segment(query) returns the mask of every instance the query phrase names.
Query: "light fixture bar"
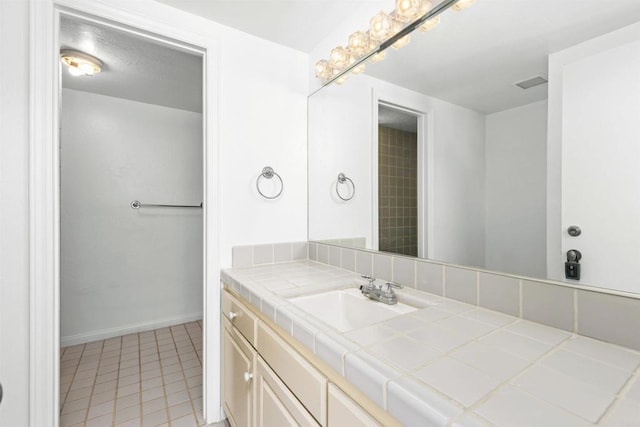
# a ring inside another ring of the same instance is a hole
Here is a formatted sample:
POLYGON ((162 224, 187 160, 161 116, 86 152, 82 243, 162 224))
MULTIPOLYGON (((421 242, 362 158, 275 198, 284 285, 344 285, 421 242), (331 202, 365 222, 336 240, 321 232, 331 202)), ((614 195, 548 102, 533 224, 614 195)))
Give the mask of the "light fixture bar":
POLYGON ((340 72, 336 74, 329 79, 322 83, 322 87, 326 86, 332 83, 348 73, 354 68, 365 62, 374 55, 385 50, 401 38, 409 34, 419 27, 427 21, 437 16, 458 2, 460 0, 444 0, 420 18, 408 25, 403 29, 387 40, 383 42, 375 49, 361 57, 356 61, 350 64, 340 72))

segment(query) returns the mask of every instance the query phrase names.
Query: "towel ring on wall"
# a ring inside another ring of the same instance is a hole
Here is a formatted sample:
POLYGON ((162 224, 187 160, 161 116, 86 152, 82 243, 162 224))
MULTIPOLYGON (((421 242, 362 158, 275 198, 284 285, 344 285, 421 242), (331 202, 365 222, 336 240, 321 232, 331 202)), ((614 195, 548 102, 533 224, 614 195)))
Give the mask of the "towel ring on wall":
POLYGON ((267 199, 275 199, 279 197, 282 193, 284 187, 282 178, 269 166, 265 166, 262 170, 261 174, 257 177, 256 184, 256 188, 260 195, 267 199), (260 181, 262 177, 266 179, 271 180, 274 176, 277 177, 280 182, 280 189, 277 194, 273 195, 274 196, 269 196, 263 193, 260 188, 260 181))
POLYGON ((339 173, 338 176, 336 184, 336 192, 339 198, 344 201, 348 201, 350 200, 354 197, 355 193, 355 185, 351 179, 347 177, 344 173, 339 173), (351 184, 352 190, 350 196, 346 197, 344 197, 340 194, 339 187, 340 184, 344 184, 348 186, 349 185, 345 182, 347 181, 351 184))

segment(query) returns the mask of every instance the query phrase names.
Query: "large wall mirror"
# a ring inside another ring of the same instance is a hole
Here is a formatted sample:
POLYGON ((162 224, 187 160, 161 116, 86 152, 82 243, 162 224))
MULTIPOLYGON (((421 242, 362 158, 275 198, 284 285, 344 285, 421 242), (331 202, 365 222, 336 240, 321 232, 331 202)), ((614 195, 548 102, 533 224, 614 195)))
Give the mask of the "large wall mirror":
POLYGON ((480 0, 461 12, 443 11, 440 24, 427 33, 412 32, 410 44, 398 50, 389 49, 385 61, 368 65, 365 74, 351 75, 345 83, 327 85, 309 96, 309 240, 420 257, 453 264, 640 294, 640 21, 640 0, 480 0), (580 252, 580 280, 566 278, 565 261, 580 252))

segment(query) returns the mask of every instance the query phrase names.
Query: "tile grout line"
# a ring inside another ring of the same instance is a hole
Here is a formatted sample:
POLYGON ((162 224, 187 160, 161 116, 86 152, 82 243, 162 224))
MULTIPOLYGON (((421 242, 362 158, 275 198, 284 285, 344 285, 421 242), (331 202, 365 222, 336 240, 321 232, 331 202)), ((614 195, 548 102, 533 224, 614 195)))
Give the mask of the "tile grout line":
MULTIPOLYGON (((183 366, 182 361, 178 347, 176 343, 173 327, 169 328, 171 334, 173 343, 175 348, 183 379, 186 388, 187 394, 189 397, 192 414, 196 419, 197 423, 197 418, 195 409, 193 399, 189 390, 189 386, 187 382, 187 379, 185 375, 183 366)), ((193 343, 190 336, 188 331, 184 324, 182 325, 176 325, 183 328, 185 333, 189 339, 189 341, 193 347, 193 343)))
MULTIPOLYGON (((82 357, 86 348, 86 344, 83 344, 82 350, 79 355, 77 360, 78 360, 72 375, 71 381, 69 385, 69 389, 65 395, 65 399, 64 403, 66 404, 66 399, 68 395, 69 391, 70 392, 76 377, 82 357)), ((65 405, 61 405, 60 410, 59 408, 60 415, 61 417, 64 406, 65 405)), ((85 417, 86 419, 86 415, 85 413, 85 417)))
MULTIPOLYGON (((102 360, 102 355, 104 347, 104 340, 101 341, 100 350, 100 355, 98 359, 98 364, 96 367, 95 371, 95 375, 93 381, 92 389, 90 395, 87 411, 85 418, 86 423, 89 419, 89 415, 92 404, 91 406, 94 396, 95 387, 96 387, 97 378, 99 370, 102 360)), ((86 346, 85 349, 86 351, 86 346)))
POLYGON ((155 330, 154 333, 156 339, 156 343, 158 358, 160 372, 161 374, 163 395, 165 403, 165 410, 167 418, 167 424, 171 426, 168 399, 165 386, 166 386, 162 361, 160 352, 160 348, 158 340, 158 330, 155 330))

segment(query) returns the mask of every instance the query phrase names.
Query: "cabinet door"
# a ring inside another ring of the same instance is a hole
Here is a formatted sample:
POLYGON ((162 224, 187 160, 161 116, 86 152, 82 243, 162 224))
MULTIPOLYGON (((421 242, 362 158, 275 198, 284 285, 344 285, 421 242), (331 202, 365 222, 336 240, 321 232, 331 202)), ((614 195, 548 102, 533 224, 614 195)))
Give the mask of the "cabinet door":
POLYGON ((276 426, 280 427, 293 426, 320 426, 311 415, 262 359, 258 356, 256 368, 256 408, 255 413, 256 427, 272 427, 276 426))
POLYGON ((362 408, 336 386, 329 384, 328 391, 328 427, 335 427, 347 426, 351 427, 378 427, 381 425, 362 408))
POLYGON ((223 398, 225 411, 232 425, 239 427, 249 427, 253 425, 252 415, 253 397, 253 370, 255 353, 241 335, 232 328, 227 328, 223 328, 223 398))

